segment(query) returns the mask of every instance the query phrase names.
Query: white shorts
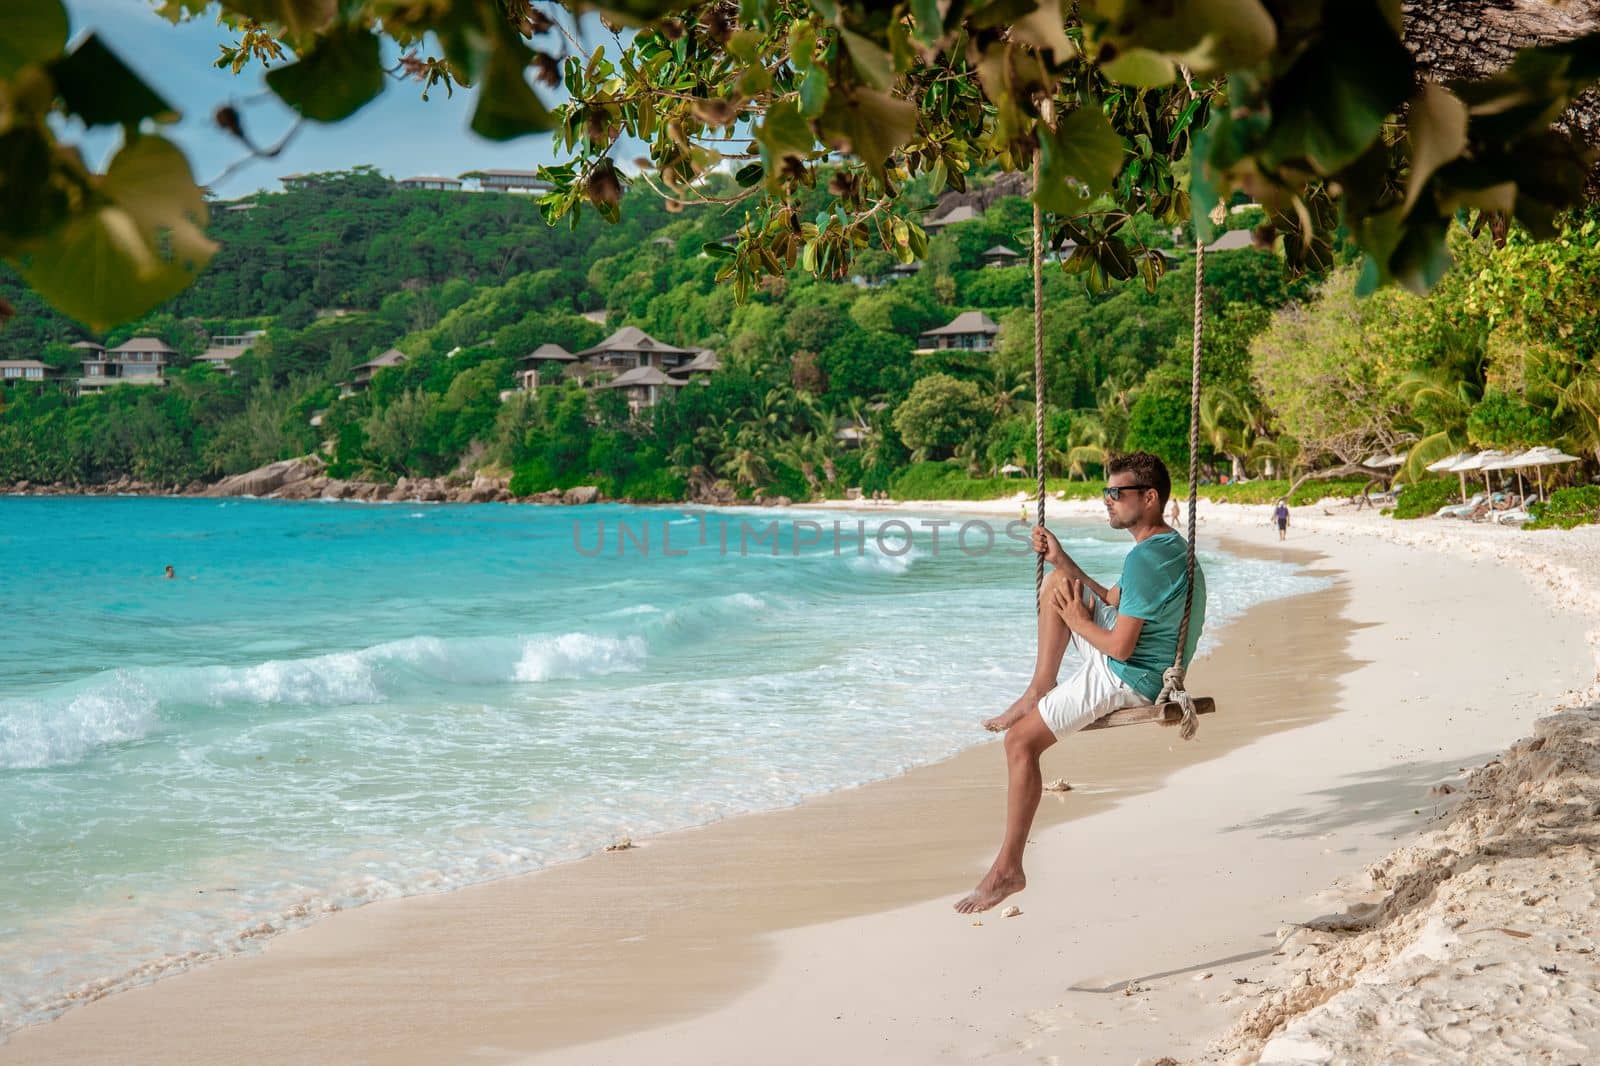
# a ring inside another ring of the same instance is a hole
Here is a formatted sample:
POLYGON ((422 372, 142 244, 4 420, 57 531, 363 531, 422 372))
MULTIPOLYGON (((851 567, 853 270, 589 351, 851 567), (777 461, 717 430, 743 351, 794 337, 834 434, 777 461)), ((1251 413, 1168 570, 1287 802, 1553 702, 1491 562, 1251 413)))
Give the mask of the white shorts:
MULTIPOLYGON (((1107 655, 1075 636, 1064 654, 1057 686, 1038 702, 1041 718, 1057 738, 1062 738, 1119 709, 1147 704, 1148 700, 1129 686, 1110 669, 1107 655)), ((1108 630, 1115 625, 1117 611, 1085 587, 1083 595, 1093 610, 1096 624, 1108 630)))

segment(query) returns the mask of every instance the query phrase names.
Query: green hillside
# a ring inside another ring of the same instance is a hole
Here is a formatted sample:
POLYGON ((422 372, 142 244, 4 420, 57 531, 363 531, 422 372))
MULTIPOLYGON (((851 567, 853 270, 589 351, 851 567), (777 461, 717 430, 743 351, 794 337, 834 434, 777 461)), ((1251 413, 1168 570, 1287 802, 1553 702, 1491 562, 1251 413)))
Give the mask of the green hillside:
MULTIPOLYGON (((487 469, 510 475, 519 493, 593 482, 612 495, 669 500, 718 491, 795 497, 935 485, 1033 462, 1031 280, 1027 265, 984 266, 983 253, 1000 244, 1024 253, 1029 206, 1018 197, 980 197, 977 217, 938 232, 919 271, 896 277, 886 253, 862 252, 857 279, 817 280, 798 271, 768 283, 741 307, 715 275, 723 260, 703 251, 742 224, 738 212, 715 204, 673 212, 650 193, 631 192, 616 226, 588 214, 574 227, 547 227, 531 197, 403 190, 367 169, 316 176, 292 190, 216 207, 211 232, 223 247, 199 282, 158 313, 97 340, 112 346, 131 336, 159 336, 180 354, 163 389, 114 388, 99 396, 72 397, 81 329, 46 309, 7 274, 0 281, 19 313, 0 331, 0 359, 36 358, 67 369, 67 385, 11 386, 0 394, 0 481, 90 485, 128 476, 166 487, 213 479, 294 455, 322 452, 333 476, 381 480, 487 469), (722 369, 633 416, 620 394, 568 379, 513 394, 520 357, 547 342, 581 350, 621 325, 637 326, 666 344, 714 349, 722 369), (1001 325, 995 351, 914 354, 920 333, 979 310, 1001 325), (265 330, 229 376, 193 362, 214 335, 265 330), (394 347, 410 360, 375 376, 369 391, 339 398, 352 367, 394 347)), ((1275 256, 1247 248, 1208 256, 1204 460, 1211 476, 1336 465, 1348 459, 1328 427, 1306 417, 1355 387, 1293 364, 1318 352, 1367 390, 1343 414, 1363 441, 1451 444, 1530 435, 1583 447, 1586 422, 1565 394, 1492 382, 1493 299, 1507 300, 1532 266, 1514 245, 1498 253, 1462 234, 1456 252, 1484 269, 1457 272, 1429 299, 1384 291, 1352 310, 1340 303, 1348 274, 1291 280, 1275 256), (1449 403, 1418 384, 1430 374, 1454 374, 1464 391, 1449 403), (1497 290, 1474 290, 1489 268, 1503 269, 1497 290), (1290 343, 1281 336, 1297 322, 1311 329, 1290 343)), ((1144 447, 1185 463, 1192 262, 1180 245, 1154 294, 1135 282, 1092 296, 1080 276, 1048 267, 1045 326, 1050 476, 1093 476, 1107 452, 1144 447)), ((1595 257, 1593 224, 1575 225, 1574 271, 1585 279, 1595 257)), ((1571 298, 1600 303, 1577 282, 1571 298)), ((1593 365, 1578 365, 1576 381, 1592 380, 1593 365)))

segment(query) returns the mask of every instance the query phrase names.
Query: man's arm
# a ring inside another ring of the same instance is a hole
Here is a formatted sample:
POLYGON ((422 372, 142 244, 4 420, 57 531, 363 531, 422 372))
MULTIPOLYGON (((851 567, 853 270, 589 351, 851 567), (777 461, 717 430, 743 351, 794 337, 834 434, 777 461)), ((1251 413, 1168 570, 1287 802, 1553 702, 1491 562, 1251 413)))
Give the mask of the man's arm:
POLYGON ((1064 622, 1074 634, 1110 658, 1126 662, 1136 646, 1145 620, 1119 614, 1111 630, 1102 627, 1094 621, 1092 610, 1083 602, 1082 589, 1091 586, 1076 578, 1069 578, 1066 589, 1057 589, 1055 607, 1064 622))
POLYGON ((1032 533, 1032 544, 1035 551, 1044 555, 1046 562, 1056 569, 1063 571, 1069 579, 1078 581, 1111 606, 1116 606, 1120 599, 1120 592, 1116 587, 1108 588, 1093 580, 1061 546, 1054 534, 1043 526, 1036 526, 1032 533))
POLYGON ((1115 607, 1120 601, 1120 588, 1116 586, 1107 587, 1097 582, 1089 575, 1073 560, 1069 556, 1065 568, 1069 578, 1078 581, 1082 587, 1091 590, 1096 596, 1109 605, 1115 607))

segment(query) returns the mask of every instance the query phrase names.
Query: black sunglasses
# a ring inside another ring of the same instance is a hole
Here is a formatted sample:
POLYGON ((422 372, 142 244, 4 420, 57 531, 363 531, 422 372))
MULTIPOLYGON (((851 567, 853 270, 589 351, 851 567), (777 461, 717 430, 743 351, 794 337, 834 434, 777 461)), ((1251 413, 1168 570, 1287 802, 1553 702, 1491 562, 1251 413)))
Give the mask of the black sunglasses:
POLYGON ((1121 486, 1106 486, 1103 491, 1104 497, 1111 500, 1120 500, 1121 494, 1125 492, 1150 490, 1155 486, 1144 484, 1134 484, 1121 486))

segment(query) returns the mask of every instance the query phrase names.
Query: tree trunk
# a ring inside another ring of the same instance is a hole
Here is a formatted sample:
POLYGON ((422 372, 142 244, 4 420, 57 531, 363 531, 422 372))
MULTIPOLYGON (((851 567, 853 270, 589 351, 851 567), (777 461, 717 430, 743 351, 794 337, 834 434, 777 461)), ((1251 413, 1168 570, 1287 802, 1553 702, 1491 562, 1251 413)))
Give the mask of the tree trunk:
MULTIPOLYGON (((1407 0, 1402 5, 1407 46, 1413 54, 1424 77, 1434 81, 1480 79, 1506 67, 1519 49, 1570 40, 1600 29, 1600 0, 1572 0, 1563 4, 1545 0, 1407 0)), ((1581 94, 1556 124, 1582 145, 1595 145, 1600 137, 1600 89, 1591 89, 1581 94)), ((1591 200, 1600 199, 1600 162, 1589 173, 1588 195, 1591 200)))

